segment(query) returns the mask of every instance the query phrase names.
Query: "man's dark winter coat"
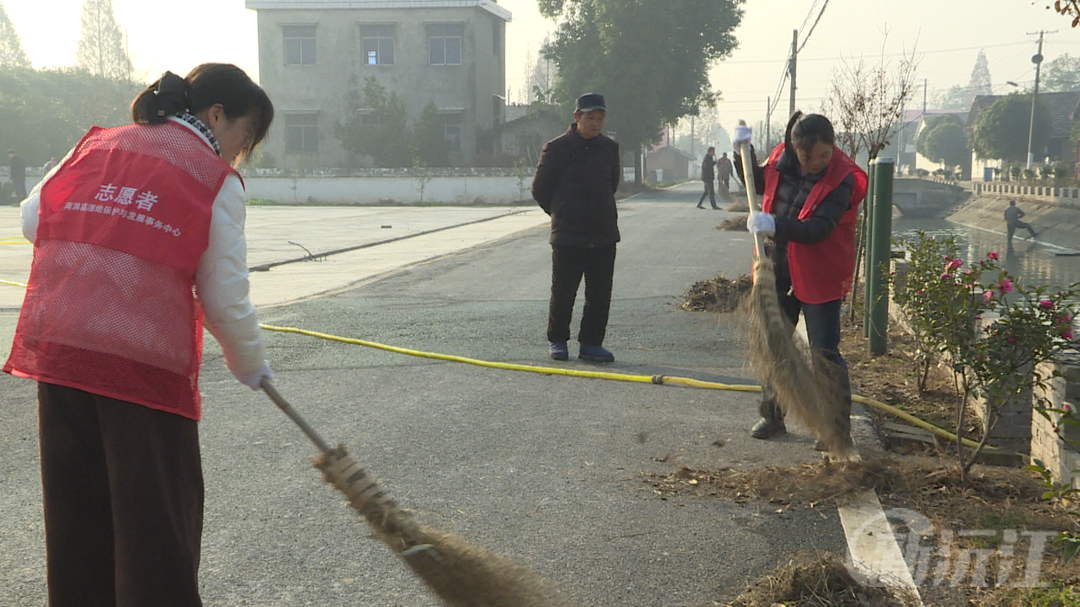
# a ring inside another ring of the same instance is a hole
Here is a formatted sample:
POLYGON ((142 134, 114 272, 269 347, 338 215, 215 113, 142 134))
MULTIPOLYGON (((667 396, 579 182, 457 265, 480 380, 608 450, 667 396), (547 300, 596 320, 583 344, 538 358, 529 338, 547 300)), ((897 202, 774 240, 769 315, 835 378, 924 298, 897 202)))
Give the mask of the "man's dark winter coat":
POLYGON ((716 162, 713 156, 706 154, 701 165, 701 180, 705 182, 710 182, 714 181, 715 177, 714 169, 716 162))
POLYGON ((614 195, 621 180, 621 166, 618 143, 602 134, 588 140, 577 134, 577 124, 572 124, 566 133, 548 142, 543 149, 532 184, 532 195, 541 208, 552 217, 550 243, 557 246, 593 247, 611 245, 621 240, 617 224, 617 209, 614 195))

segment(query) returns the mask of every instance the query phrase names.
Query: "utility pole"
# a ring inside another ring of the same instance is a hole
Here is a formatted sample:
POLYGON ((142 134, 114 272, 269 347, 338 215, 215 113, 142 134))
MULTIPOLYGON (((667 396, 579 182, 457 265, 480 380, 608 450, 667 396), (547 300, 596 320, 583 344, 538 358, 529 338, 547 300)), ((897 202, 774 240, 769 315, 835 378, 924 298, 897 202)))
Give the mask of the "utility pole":
POLYGON ((771 97, 767 96, 765 124, 765 150, 770 151, 772 147, 770 142, 771 136, 770 112, 771 104, 771 97))
POLYGON ((790 88, 789 109, 788 118, 795 113, 796 99, 796 70, 797 60, 798 38, 798 31, 796 28, 793 33, 790 62, 789 63, 790 88))
MULTIPOLYGON (((1035 111, 1039 86, 1041 65, 1043 59, 1042 50, 1044 33, 1041 29, 1038 33, 1039 37, 1037 53, 1032 57, 1032 61, 1036 66, 1036 72, 1032 98, 1031 113, 1029 125, 1029 133, 1027 151, 1027 163, 1026 167, 1029 171, 1033 169, 1033 153, 1032 148, 1035 111)), ((1028 35, 1034 35, 1030 31, 1028 35)))

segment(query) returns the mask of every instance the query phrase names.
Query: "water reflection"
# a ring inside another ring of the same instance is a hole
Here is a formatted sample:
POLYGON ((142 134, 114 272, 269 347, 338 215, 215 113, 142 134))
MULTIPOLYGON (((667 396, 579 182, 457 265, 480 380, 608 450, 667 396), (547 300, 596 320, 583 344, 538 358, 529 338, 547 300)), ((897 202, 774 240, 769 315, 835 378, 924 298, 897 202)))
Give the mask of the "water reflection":
POLYGON ((930 236, 952 236, 960 247, 961 255, 966 264, 976 263, 985 258, 988 253, 995 251, 1000 255, 1005 269, 1027 285, 1043 285, 1056 289, 1080 282, 1080 256, 1057 256, 1061 249, 1014 235, 1012 246, 1007 246, 1007 237, 1003 234, 961 226, 938 219, 912 219, 894 218, 893 225, 894 238, 915 239, 917 230, 921 230, 930 236))

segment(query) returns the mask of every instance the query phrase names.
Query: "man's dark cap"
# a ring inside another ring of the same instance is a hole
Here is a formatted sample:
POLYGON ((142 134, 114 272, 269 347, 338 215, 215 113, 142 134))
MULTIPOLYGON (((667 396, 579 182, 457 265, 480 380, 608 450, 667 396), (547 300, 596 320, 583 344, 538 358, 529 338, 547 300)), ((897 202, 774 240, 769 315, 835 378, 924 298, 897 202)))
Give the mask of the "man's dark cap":
POLYGON ((577 98, 575 111, 586 112, 597 110, 602 110, 606 111, 605 101, 602 95, 594 93, 587 93, 577 98))

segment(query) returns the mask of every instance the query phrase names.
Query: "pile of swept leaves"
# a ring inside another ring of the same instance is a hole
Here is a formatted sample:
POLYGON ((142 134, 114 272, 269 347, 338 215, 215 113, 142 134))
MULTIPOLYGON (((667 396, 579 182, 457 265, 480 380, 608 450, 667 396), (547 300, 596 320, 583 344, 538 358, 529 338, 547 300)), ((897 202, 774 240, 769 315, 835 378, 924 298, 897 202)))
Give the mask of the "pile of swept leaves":
POLYGON ((699 311, 726 313, 736 310, 745 296, 749 294, 752 288, 752 280, 749 275, 744 274, 733 280, 727 278, 722 274, 712 279, 695 283, 684 295, 684 300, 678 307, 690 311, 699 311))

